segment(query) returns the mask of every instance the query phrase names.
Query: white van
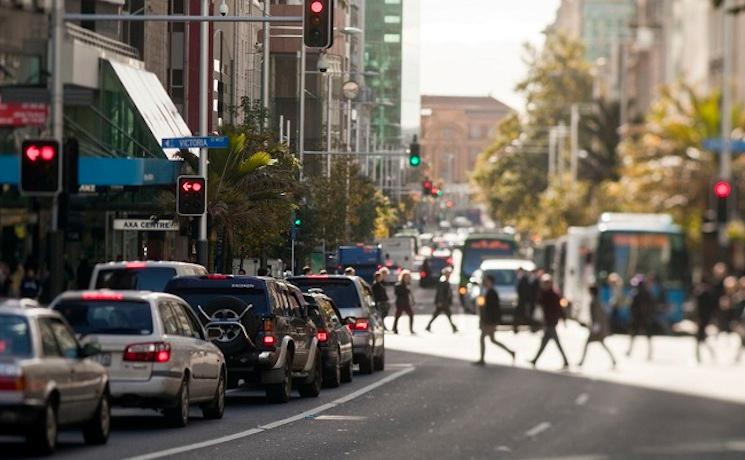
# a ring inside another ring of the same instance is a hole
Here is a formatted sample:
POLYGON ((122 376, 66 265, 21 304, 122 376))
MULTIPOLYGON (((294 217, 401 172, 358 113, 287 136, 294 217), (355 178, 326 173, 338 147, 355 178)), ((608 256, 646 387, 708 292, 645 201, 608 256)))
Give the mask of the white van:
POLYGON ((409 236, 401 236, 381 240, 379 243, 381 245, 383 260, 383 265, 388 268, 389 273, 386 279, 387 284, 394 282, 402 269, 414 270, 415 266, 416 250, 415 239, 409 236))

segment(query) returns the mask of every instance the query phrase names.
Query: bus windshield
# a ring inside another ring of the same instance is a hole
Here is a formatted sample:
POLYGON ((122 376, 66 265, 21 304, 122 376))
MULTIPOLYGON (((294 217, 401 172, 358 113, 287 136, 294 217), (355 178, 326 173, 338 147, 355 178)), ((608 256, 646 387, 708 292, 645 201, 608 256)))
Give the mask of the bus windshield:
POLYGON ((494 258, 500 258, 517 256, 518 250, 517 243, 513 240, 505 238, 480 238, 476 239, 469 239, 465 241, 462 251, 461 272, 462 276, 469 277, 479 268, 483 260, 494 258))
POLYGON ((674 233, 628 232, 613 232, 601 232, 598 250, 597 271, 599 279, 605 279, 611 273, 617 273, 627 282, 637 274, 654 274, 664 282, 677 284, 685 282, 685 275, 687 267, 687 257, 683 235, 674 233))

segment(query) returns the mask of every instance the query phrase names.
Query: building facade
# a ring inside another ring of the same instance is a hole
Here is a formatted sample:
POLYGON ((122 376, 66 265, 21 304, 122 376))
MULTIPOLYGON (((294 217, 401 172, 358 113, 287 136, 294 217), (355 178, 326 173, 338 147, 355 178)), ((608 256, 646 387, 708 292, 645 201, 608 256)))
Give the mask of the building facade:
POLYGON ((474 168, 478 156, 491 142, 499 122, 512 112, 511 108, 496 99, 488 97, 434 96, 423 95, 421 99, 422 112, 421 123, 421 146, 425 172, 431 179, 449 184, 460 184, 467 183, 474 168))

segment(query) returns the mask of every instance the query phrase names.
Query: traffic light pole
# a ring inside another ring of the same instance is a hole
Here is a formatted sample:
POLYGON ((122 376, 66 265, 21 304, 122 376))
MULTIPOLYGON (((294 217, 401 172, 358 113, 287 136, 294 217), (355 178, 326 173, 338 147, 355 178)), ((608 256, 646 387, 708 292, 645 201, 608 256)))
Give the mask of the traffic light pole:
MULTIPOLYGON (((200 63, 199 82, 200 96, 199 131, 202 136, 209 136, 208 120, 209 108, 209 80, 208 75, 212 74, 209 64, 209 26, 208 22, 204 21, 200 23, 200 63)), ((208 214, 206 208, 200 218, 198 239, 197 246, 197 260, 200 265, 208 268, 208 241, 207 236, 208 230, 207 226, 208 214)), ((210 186, 206 181, 208 174, 208 148, 200 148, 199 167, 199 175, 205 179, 206 188, 210 186)), ((201 11, 202 16, 207 16, 209 13, 209 0, 202 0, 201 11)))
MULTIPOLYGON (((62 73, 62 58, 61 54, 64 36, 64 22, 65 0, 54 1, 51 17, 51 52, 52 56, 51 97, 51 129, 53 138, 57 141, 60 148, 58 155, 62 155, 61 160, 64 165, 63 138, 64 134, 63 99, 64 84, 62 73)), ((64 246, 64 239, 59 227, 59 191, 52 199, 51 221, 48 241, 49 255, 50 297, 55 296, 64 290, 64 264, 63 260, 64 246)), ((62 184, 62 172, 63 168, 59 168, 58 177, 58 184, 62 184)))

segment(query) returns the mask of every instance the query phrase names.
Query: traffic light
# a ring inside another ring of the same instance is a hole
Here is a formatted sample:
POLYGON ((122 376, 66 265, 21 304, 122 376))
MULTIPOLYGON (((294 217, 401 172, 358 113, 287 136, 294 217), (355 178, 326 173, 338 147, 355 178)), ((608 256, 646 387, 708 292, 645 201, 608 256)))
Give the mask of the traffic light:
POLYGON ((22 195, 31 196, 53 196, 60 192, 61 186, 60 182, 61 176, 61 158, 59 144, 56 140, 42 139, 38 140, 27 140, 22 143, 20 163, 20 177, 19 188, 22 195))
POLYGON ((206 182, 204 178, 200 176, 179 176, 177 183, 177 211, 180 216, 202 216, 206 210, 206 182))
POLYGON ((293 223, 294 227, 298 229, 302 227, 303 222, 301 217, 297 216, 294 217, 293 223))
POLYGON ((333 0, 305 0, 305 11, 303 27, 304 43, 306 47, 326 49, 330 48, 333 44, 333 28, 334 4, 333 0))
POLYGON ((416 167, 420 166, 421 162, 421 148, 416 135, 414 135, 413 141, 410 145, 409 152, 409 163, 411 167, 416 167))
POLYGON ((729 198, 732 192, 732 185, 727 181, 721 180, 716 182, 713 189, 717 200, 717 223, 728 223, 728 218, 729 198))
POLYGON ((423 194, 426 195, 430 195, 432 191, 433 186, 433 182, 431 180, 427 178, 422 182, 422 186, 423 194))

